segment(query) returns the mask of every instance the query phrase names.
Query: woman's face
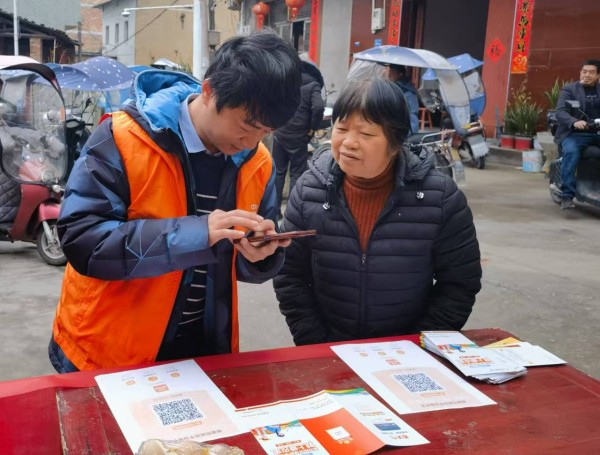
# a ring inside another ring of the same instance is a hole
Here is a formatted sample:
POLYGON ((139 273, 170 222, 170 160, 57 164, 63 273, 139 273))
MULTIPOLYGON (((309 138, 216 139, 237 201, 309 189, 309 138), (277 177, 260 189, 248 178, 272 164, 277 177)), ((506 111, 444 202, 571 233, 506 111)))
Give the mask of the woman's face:
POLYGON ((371 123, 358 114, 354 114, 343 120, 338 118, 333 127, 332 138, 332 155, 344 173, 350 176, 364 178, 373 178, 383 173, 394 156, 390 154, 388 141, 384 134, 383 129, 379 124, 371 123))

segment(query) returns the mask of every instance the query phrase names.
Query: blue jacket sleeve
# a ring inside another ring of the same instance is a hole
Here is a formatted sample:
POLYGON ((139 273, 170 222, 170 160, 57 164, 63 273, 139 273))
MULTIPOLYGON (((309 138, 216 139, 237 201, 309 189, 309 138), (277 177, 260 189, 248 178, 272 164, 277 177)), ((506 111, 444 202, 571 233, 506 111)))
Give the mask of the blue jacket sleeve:
POLYGON ((208 232, 207 217, 188 216, 168 219, 128 219, 127 212, 130 201, 129 187, 123 164, 112 135, 111 120, 106 120, 96 129, 88 141, 80 159, 76 163, 68 181, 58 223, 59 234, 63 249, 71 265, 81 274, 104 280, 122 280, 158 276, 172 271, 186 269, 195 265, 216 262, 216 258, 208 243, 208 232))

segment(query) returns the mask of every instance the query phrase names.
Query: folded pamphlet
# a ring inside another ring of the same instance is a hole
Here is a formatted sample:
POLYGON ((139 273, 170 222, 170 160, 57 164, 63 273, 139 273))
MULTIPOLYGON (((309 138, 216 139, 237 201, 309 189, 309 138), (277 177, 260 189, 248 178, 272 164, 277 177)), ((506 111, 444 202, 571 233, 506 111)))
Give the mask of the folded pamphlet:
POLYGON ((450 361, 463 375, 494 384, 499 384, 526 374, 526 368, 519 362, 515 361, 514 357, 506 355, 497 349, 488 349, 480 347, 461 333, 457 331, 426 331, 421 333, 421 344, 425 349, 450 361))

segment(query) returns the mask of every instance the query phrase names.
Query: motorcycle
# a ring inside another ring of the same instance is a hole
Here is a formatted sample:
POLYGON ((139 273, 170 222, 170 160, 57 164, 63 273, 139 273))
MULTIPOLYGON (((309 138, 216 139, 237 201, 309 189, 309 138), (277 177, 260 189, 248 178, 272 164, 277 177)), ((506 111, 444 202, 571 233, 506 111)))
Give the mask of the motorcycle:
POLYGON ((22 241, 35 243, 42 260, 51 265, 63 265, 67 261, 60 244, 56 227, 67 168, 67 147, 65 135, 64 106, 61 91, 52 70, 41 64, 23 64, 0 69, 1 90, 0 95, 0 185, 3 189, 0 210, 0 241, 22 241))
POLYGON ((469 134, 475 134, 475 127, 471 123, 470 96, 464 81, 458 71, 457 67, 440 55, 430 51, 421 49, 414 49, 390 45, 376 47, 354 54, 347 78, 361 80, 376 77, 386 77, 387 65, 400 65, 419 68, 430 69, 435 79, 435 89, 418 92, 425 107, 431 110, 440 109, 442 105, 448 114, 453 126, 449 129, 434 133, 421 132, 408 138, 407 148, 418 154, 425 148, 434 152, 436 156, 437 167, 444 172, 452 176, 458 184, 464 181, 464 168, 460 153, 452 144, 452 137, 456 135, 467 138, 469 134))
MULTIPOLYGON (((590 145, 581 152, 576 171, 576 192, 575 197, 577 201, 591 204, 600 207, 600 147, 594 145, 590 145)), ((551 199, 559 205, 563 199, 563 194, 561 189, 562 181, 561 173, 563 157, 560 154, 560 147, 559 150, 559 158, 552 162, 550 166, 550 177, 549 190, 551 199)), ((592 132, 596 134, 600 134, 600 117, 587 123, 587 132, 592 132)), ((579 110, 579 103, 575 101, 566 101, 572 109, 579 110)))

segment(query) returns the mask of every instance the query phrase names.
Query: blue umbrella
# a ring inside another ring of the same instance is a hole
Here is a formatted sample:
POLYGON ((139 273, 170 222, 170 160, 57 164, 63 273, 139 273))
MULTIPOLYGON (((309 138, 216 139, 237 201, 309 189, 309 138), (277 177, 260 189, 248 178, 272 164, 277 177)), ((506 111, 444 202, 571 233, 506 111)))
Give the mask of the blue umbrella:
POLYGON ((85 61, 69 65, 61 65, 48 62, 47 66, 54 70, 61 88, 86 91, 107 91, 118 90, 130 87, 132 83, 135 73, 124 65, 111 58, 100 56, 85 61))
MULTIPOLYGON (((454 65, 457 69, 460 74, 463 74, 474 69, 479 67, 483 65, 483 61, 478 60, 472 57, 468 53, 464 53, 453 57, 448 58, 448 61, 454 65)), ((422 79, 425 80, 432 80, 436 79, 435 73, 430 69, 429 69, 423 74, 422 79)))
POLYGON ((56 75, 57 81, 62 89, 93 91, 97 91, 97 84, 90 76, 78 69, 70 65, 62 65, 51 63, 45 64, 52 69, 56 75))
POLYGON ((80 70, 95 80, 98 85, 97 90, 105 91, 108 90, 117 90, 127 88, 131 85, 135 75, 129 68, 115 60, 104 56, 100 56, 78 63, 71 65, 80 70))
POLYGON ((148 70, 152 70, 156 69, 156 68, 146 65, 131 65, 127 67, 135 73, 139 73, 148 70))

